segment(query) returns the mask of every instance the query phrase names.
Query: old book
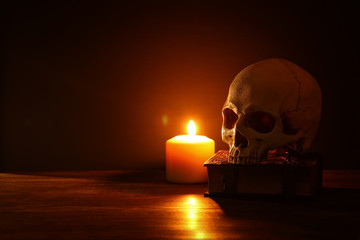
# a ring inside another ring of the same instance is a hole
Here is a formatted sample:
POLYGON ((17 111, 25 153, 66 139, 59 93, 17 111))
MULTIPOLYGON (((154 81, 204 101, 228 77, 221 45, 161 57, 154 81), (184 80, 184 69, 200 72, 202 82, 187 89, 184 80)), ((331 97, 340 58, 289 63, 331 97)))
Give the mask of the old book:
POLYGON ((208 193, 205 193, 205 196, 215 196, 234 197, 244 195, 275 195, 287 197, 301 196, 308 197, 313 197, 318 193, 322 185, 322 167, 320 154, 314 153, 310 153, 306 154, 296 163, 269 161, 253 164, 234 164, 228 162, 229 152, 225 150, 221 150, 214 155, 204 163, 208 173, 208 193))

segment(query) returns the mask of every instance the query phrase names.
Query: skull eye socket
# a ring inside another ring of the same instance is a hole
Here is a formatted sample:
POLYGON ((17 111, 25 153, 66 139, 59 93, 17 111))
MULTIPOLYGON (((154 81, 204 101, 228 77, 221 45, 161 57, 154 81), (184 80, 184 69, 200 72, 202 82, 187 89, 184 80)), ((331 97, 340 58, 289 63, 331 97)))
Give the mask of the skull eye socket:
POLYGON ((232 129, 235 125, 238 119, 238 115, 232 110, 228 108, 227 108, 223 110, 223 116, 224 124, 225 128, 232 129))
POLYGON ((271 114, 264 112, 253 112, 247 115, 246 116, 245 125, 253 129, 258 132, 263 133, 268 133, 272 131, 275 125, 275 119, 271 114))

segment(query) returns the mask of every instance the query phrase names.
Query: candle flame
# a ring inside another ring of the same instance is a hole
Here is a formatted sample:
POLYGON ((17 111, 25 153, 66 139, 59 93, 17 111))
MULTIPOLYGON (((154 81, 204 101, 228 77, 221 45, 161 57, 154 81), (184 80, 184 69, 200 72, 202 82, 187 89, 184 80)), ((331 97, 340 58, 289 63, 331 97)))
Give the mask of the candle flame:
POLYGON ((196 129, 195 124, 193 120, 190 120, 188 124, 188 135, 193 136, 197 135, 196 134, 196 129))

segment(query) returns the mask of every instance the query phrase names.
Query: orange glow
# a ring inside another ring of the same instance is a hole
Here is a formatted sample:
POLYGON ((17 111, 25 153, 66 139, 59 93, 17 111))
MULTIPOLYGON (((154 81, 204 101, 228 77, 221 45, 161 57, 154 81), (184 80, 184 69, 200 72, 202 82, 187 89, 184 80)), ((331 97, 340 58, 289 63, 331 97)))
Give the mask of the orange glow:
POLYGON ((188 124, 188 129, 187 127, 188 133, 188 135, 193 136, 197 135, 196 134, 196 128, 195 124, 193 120, 190 120, 188 124))
POLYGON ((192 206, 196 205, 196 199, 192 197, 190 197, 188 201, 189 206, 190 205, 194 205, 192 206))
MULTIPOLYGON (((187 202, 188 206, 187 208, 188 210, 188 218, 194 220, 197 218, 197 213, 196 215, 197 209, 197 203, 195 198, 192 197, 191 196, 187 202)), ((196 226, 195 222, 189 221, 189 227, 191 228, 195 228, 196 226)))
POLYGON ((223 212, 210 198, 205 198, 199 194, 189 194, 185 195, 179 195, 175 197, 169 201, 164 203, 164 207, 174 209, 176 214, 171 215, 169 221, 177 224, 171 224, 173 230, 178 232, 182 232, 187 239, 223 239, 222 234, 222 228, 218 234, 217 229, 219 219, 223 216, 223 212), (209 213, 208 209, 211 209, 211 214, 215 214, 209 217, 209 213))
POLYGON ((185 208, 184 215, 185 226, 187 226, 188 230, 190 230, 195 238, 196 239, 206 239, 205 234, 203 231, 203 227, 199 223, 199 211, 203 206, 199 203, 195 197, 191 196, 184 198, 185 202, 184 207, 185 208))

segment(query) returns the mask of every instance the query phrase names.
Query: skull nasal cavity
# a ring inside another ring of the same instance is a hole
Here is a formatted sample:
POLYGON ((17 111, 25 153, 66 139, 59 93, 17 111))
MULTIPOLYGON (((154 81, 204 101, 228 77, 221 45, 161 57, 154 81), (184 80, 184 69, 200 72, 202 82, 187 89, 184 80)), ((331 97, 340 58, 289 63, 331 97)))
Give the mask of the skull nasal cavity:
POLYGON ((263 112, 253 112, 251 113, 246 115, 246 120, 245 122, 246 126, 247 126, 253 129, 258 132, 263 133, 268 133, 272 131, 275 125, 275 118, 271 115, 269 113, 263 112))
POLYGON ((224 124, 225 128, 232 129, 235 125, 238 119, 238 117, 236 113, 232 110, 228 108, 227 108, 223 110, 223 114, 224 124))
POLYGON ((248 146, 248 142, 246 138, 238 131, 236 131, 235 138, 235 143, 234 143, 236 147, 239 147, 244 148, 248 146))

